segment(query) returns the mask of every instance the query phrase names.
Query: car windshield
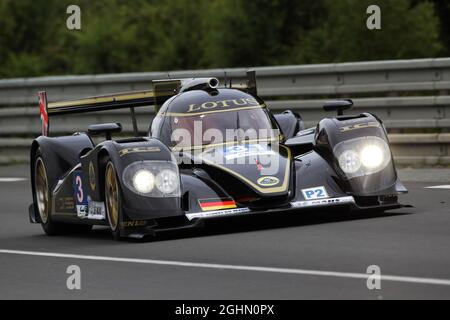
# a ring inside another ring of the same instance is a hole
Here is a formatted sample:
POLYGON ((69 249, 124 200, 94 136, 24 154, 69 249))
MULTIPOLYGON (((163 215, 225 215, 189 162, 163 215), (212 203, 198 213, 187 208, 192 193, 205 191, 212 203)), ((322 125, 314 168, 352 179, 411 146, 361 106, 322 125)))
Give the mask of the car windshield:
POLYGON ((252 109, 241 109, 225 112, 213 112, 189 116, 171 116, 170 121, 172 132, 172 142, 175 146, 182 147, 200 146, 216 144, 220 144, 226 142, 257 141, 261 140, 265 141, 279 138, 279 133, 275 125, 271 120, 265 108, 254 108, 252 109))

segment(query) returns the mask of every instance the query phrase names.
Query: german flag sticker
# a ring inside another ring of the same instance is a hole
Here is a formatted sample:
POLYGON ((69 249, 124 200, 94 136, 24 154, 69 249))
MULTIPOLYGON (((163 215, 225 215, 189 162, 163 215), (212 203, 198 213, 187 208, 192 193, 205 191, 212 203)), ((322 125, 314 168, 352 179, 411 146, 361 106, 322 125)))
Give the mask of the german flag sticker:
POLYGON ((234 200, 230 198, 225 199, 221 198, 223 199, 207 199, 199 200, 199 204, 203 212, 204 211, 213 211, 229 209, 233 209, 237 208, 237 206, 234 200))

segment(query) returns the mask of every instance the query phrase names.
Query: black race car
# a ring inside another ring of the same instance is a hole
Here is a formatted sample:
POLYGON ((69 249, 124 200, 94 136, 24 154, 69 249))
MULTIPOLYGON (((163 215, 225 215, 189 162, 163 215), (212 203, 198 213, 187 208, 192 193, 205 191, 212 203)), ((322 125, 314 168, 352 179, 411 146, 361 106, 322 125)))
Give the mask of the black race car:
POLYGON ((33 203, 29 207, 30 222, 41 224, 46 234, 51 235, 90 230, 94 224, 109 226, 115 238, 141 238, 161 231, 203 226, 205 220, 233 216, 266 214, 282 216, 286 213, 298 214, 305 210, 326 207, 330 210, 371 210, 382 211, 399 208, 398 195, 407 192, 398 179, 385 129, 381 120, 371 114, 343 115, 343 111, 352 107, 352 100, 340 100, 327 103, 324 107, 326 111, 337 111, 338 116, 322 119, 315 128, 305 130, 301 117, 292 110, 273 115, 257 94, 255 72, 249 72, 246 85, 220 87, 217 78, 186 79, 154 81, 152 91, 126 93, 65 102, 47 103, 46 92, 39 92, 42 127, 42 136, 33 141, 31 149, 31 168, 33 203), (75 133, 71 136, 49 137, 50 118, 62 115, 116 109, 128 107, 131 111, 136 138, 112 139, 113 134, 120 134, 122 127, 119 123, 96 124, 89 126, 87 133, 75 133), (155 106, 157 113, 146 136, 139 137, 133 108, 155 106), (97 145, 92 141, 95 136, 106 138, 97 145))

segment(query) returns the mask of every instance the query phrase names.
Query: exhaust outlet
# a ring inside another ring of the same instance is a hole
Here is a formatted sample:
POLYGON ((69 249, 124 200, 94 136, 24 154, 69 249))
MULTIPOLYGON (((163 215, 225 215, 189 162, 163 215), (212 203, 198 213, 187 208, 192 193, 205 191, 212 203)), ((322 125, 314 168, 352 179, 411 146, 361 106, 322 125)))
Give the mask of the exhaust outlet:
POLYGON ((217 89, 219 85, 219 80, 216 78, 212 78, 209 80, 209 84, 210 88, 215 89, 217 89))
POLYGON ((218 79, 216 78, 194 78, 196 79, 183 80, 183 84, 181 90, 180 88, 180 92, 184 92, 196 90, 214 90, 218 88, 220 83, 218 79))

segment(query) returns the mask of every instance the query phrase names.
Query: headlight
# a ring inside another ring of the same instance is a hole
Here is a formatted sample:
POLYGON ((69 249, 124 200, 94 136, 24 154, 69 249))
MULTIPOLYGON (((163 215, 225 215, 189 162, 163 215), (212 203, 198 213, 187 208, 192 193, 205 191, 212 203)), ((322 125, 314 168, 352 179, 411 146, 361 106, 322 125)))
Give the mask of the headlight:
POLYGON ((154 176, 149 170, 141 169, 134 174, 133 179, 133 185, 136 190, 140 193, 147 194, 151 192, 154 188, 155 183, 155 179, 154 176))
POLYGON ((159 190, 164 193, 172 193, 178 188, 179 184, 179 178, 177 173, 172 170, 168 169, 164 169, 166 170, 163 170, 157 175, 156 180, 156 185, 159 190))
POLYGON ((340 155, 339 160, 339 164, 342 170, 346 173, 352 174, 360 170, 361 166, 361 161, 359 157, 358 153, 352 150, 347 150, 340 155))
POLYGON ((361 161, 362 163, 366 168, 373 169, 380 167, 383 164, 385 155, 384 150, 377 145, 368 145, 364 147, 363 148, 361 152, 361 161))
POLYGON ((345 141, 338 144, 334 147, 334 152, 340 167, 345 174, 350 178, 372 174, 383 170, 390 162, 392 157, 390 151, 390 149, 386 141, 377 137, 364 137, 345 141))
POLYGON ((181 193, 180 186, 180 180, 177 163, 169 161, 142 161, 130 164, 124 171, 122 176, 125 186, 132 191, 140 195, 148 197, 180 197, 181 193))

